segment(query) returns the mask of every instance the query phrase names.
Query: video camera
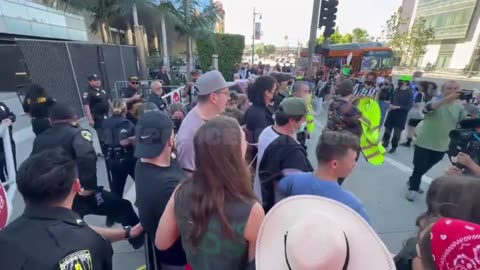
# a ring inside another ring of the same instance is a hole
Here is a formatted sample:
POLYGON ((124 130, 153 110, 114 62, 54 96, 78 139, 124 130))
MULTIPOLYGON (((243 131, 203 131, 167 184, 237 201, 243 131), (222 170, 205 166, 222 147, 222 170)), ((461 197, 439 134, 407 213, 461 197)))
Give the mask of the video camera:
POLYGON ((474 90, 467 90, 463 89, 462 91, 461 89, 461 93, 459 99, 462 100, 467 101, 469 104, 473 99, 474 101, 473 92, 474 94, 474 90))
POLYGON ((458 128, 453 130, 448 134, 451 140, 449 145, 448 156, 452 164, 460 169, 464 169, 464 167, 458 163, 452 162, 452 157, 455 157, 461 152, 469 155, 475 163, 480 164, 480 119, 468 119, 458 122, 458 128))

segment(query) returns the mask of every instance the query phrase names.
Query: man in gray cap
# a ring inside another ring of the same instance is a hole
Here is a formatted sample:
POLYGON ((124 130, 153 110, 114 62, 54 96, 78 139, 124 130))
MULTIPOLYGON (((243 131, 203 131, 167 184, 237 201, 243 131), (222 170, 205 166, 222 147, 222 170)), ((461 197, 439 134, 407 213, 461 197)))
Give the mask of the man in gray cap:
POLYGON ((181 167, 186 171, 192 173, 195 169, 195 165, 194 161, 195 157, 193 142, 193 139, 198 129, 206 122, 225 111, 228 102, 230 97, 230 92, 229 88, 230 84, 226 82, 222 74, 218 70, 213 70, 201 76, 193 87, 197 94, 197 104, 186 116, 181 125, 177 135, 177 159, 181 167))

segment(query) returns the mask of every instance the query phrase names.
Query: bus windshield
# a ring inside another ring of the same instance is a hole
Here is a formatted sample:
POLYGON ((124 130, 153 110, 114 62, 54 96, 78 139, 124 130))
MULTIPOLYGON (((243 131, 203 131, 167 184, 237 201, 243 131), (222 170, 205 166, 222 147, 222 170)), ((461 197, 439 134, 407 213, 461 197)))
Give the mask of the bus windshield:
POLYGON ((362 72, 377 71, 387 71, 392 69, 393 65, 393 56, 391 51, 374 51, 376 52, 370 51, 372 52, 365 52, 363 57, 362 58, 362 65, 361 70, 362 72))

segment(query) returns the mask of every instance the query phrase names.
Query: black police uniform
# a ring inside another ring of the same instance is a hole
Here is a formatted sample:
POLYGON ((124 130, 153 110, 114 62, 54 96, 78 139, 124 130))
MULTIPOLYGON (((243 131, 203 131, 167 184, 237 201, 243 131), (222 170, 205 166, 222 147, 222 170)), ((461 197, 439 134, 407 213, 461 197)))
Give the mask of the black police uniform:
POLYGON ((96 89, 91 86, 89 86, 82 96, 84 105, 89 105, 94 123, 94 128, 97 132, 98 138, 103 152, 103 139, 101 129, 103 125, 103 121, 108 117, 109 107, 109 101, 108 96, 105 90, 100 89, 96 89))
POLYGON ((103 134, 106 153, 105 157, 112 177, 112 182, 110 185, 111 192, 122 198, 123 196, 124 189, 128 174, 134 179, 134 175, 136 160, 134 157, 134 150, 133 146, 122 147, 119 142, 135 135, 135 127, 133 123, 121 115, 114 115, 104 121, 102 130, 103 134))
POLYGON ((160 111, 166 111, 167 109, 167 105, 165 101, 164 101, 162 97, 152 92, 149 96, 147 101, 152 103, 156 105, 160 111))
POLYGON ((29 114, 32 118, 31 121, 32 127, 34 134, 38 136, 42 132, 50 127, 50 123, 48 119, 48 112, 50 107, 56 103, 55 99, 47 96, 35 97, 31 97, 28 95, 24 98, 23 107, 24 112, 29 114))
POLYGON ((75 269, 90 270, 94 269, 105 270, 111 270, 113 251, 111 243, 93 230, 75 213, 69 209, 57 207, 35 207, 27 206, 22 216, 12 222, 5 228, 0 231, 0 255, 1 269, 18 270, 23 269, 60 270, 75 269))
MULTIPOLYGON (((121 97, 124 98, 129 98, 133 97, 136 93, 140 94, 139 90, 135 89, 130 85, 127 87, 122 89, 121 92, 121 97)), ((137 120, 130 112, 130 110, 135 103, 139 103, 141 101, 135 101, 131 102, 128 102, 127 105, 127 110, 129 111, 127 114, 127 119, 131 121, 131 122, 135 124, 137 120)))
POLYGON ((92 141, 92 134, 88 131, 72 125, 68 123, 58 123, 38 136, 37 136, 33 144, 32 155, 47 149, 51 149, 57 147, 62 147, 76 161, 80 182, 83 188, 88 191, 95 191, 95 193, 89 196, 76 195, 73 205, 73 210, 78 213, 81 217, 90 214, 107 216, 107 218, 120 223, 124 226, 133 226, 138 224, 139 220, 130 202, 117 196, 110 192, 103 190, 103 187, 97 185, 97 158, 92 141))
MULTIPOLYGON (((8 173, 7 172, 4 146, 2 137, 1 139, 0 137, 0 179, 2 182, 6 182, 8 173)), ((1 102, 0 103, 0 122, 5 119, 9 118, 12 122, 15 122, 16 118, 15 114, 7 107, 5 103, 1 102)), ((16 155, 16 147, 15 142, 13 138, 12 126, 9 126, 8 130, 9 130, 10 139, 12 150, 13 157, 14 159, 15 169, 17 168, 16 155)))

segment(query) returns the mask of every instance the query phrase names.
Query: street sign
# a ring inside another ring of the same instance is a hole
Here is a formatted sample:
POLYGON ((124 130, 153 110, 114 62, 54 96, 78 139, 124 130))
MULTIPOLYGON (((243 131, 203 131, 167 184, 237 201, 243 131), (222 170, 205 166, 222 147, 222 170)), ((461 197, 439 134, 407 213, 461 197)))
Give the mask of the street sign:
POLYGON ((2 229, 7 225, 9 214, 10 209, 8 203, 7 195, 5 190, 2 183, 1 185, 0 183, 0 229, 2 229))
POLYGON ((178 92, 174 92, 173 95, 173 103, 177 103, 180 102, 180 94, 178 92))

